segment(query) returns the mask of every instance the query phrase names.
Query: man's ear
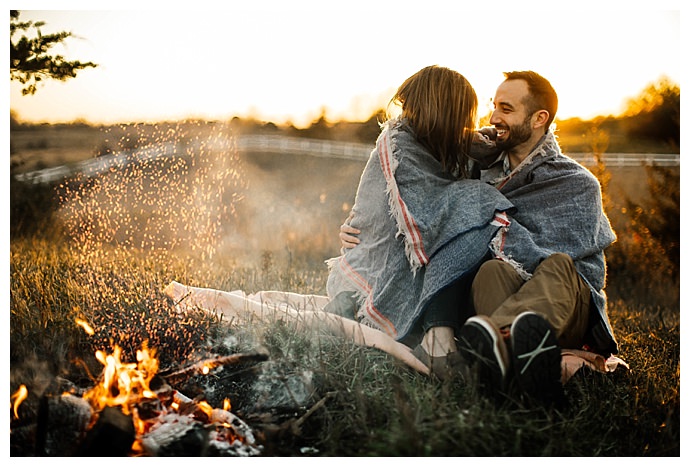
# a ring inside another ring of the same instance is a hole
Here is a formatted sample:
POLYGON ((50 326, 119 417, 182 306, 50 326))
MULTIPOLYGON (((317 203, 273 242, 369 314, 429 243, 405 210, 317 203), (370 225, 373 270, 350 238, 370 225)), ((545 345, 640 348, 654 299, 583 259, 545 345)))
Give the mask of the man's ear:
POLYGON ((546 125, 546 123, 549 119, 549 112, 546 110, 540 110, 535 112, 532 116, 532 125, 535 130, 546 125))

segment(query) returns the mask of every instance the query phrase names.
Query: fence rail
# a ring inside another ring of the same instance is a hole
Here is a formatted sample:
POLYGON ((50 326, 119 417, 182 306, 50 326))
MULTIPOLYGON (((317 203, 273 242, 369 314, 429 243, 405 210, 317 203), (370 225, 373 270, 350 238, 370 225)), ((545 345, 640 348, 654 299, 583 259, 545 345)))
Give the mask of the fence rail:
MULTIPOLYGON (((622 167, 649 166, 653 165, 658 166, 680 166, 680 154, 656 154, 634 153, 604 153, 602 157, 604 164, 611 167, 622 167)), ((571 153, 569 156, 585 166, 592 166, 596 165, 596 161, 595 156, 591 153, 571 153)))
MULTIPOLYGON (((374 145, 367 144, 280 136, 276 135, 246 135, 238 139, 237 146, 240 151, 251 152, 274 152, 288 154, 300 154, 321 157, 339 158, 355 160, 367 160, 374 145)), ((606 165, 616 167, 654 165, 669 166, 680 166, 679 154, 613 153, 605 153, 602 160, 606 165)), ((570 153, 569 156, 586 166, 592 166, 597 163, 593 153, 570 153)))
MULTIPOLYGON (((241 135, 235 141, 238 152, 261 152, 304 155, 327 158, 335 158, 366 162, 374 145, 358 143, 291 137, 276 135, 241 135)), ((91 175, 104 172, 117 165, 125 164, 129 161, 169 157, 186 153, 185 149, 169 144, 146 149, 110 154, 87 160, 70 166, 64 165, 16 175, 18 179, 38 183, 46 183, 60 180, 79 172, 91 175)), ((654 165, 659 166, 680 166, 680 154, 605 153, 602 157, 606 167, 630 167, 654 165)), ((596 160, 592 153, 573 153, 568 155, 585 166, 595 166, 596 160)))

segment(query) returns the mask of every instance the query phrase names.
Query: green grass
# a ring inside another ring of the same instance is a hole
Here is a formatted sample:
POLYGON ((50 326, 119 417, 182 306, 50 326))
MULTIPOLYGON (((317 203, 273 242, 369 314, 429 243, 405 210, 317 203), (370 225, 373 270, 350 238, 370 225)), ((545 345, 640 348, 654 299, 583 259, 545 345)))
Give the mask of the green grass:
MULTIPOLYGON (((89 383, 88 374, 98 374, 100 366, 92 357, 94 352, 118 341, 130 358, 143 340, 158 349, 162 367, 173 367, 192 360, 221 336, 234 335, 240 344, 268 349, 270 360, 296 372, 306 370, 314 372, 314 391, 309 403, 297 413, 266 419, 266 414, 245 413, 240 400, 239 413, 261 436, 266 456, 299 456, 302 448, 317 456, 678 456, 680 452, 680 340, 679 309, 616 300, 611 303, 610 314, 620 342, 622 356, 631 366, 631 371, 606 375, 587 373, 575 377, 567 386, 568 406, 561 411, 531 408, 518 402, 497 405, 475 393, 471 387, 431 380, 406 368, 390 356, 374 349, 358 347, 328 334, 302 334, 282 321, 263 329, 228 329, 203 314, 189 319, 178 318, 160 290, 171 280, 227 290, 242 289, 248 292, 271 289, 289 290, 301 293, 324 293, 325 271, 322 265, 280 264, 266 254, 258 267, 240 267, 227 260, 200 261, 188 254, 155 255, 121 251, 86 259, 68 240, 35 236, 16 238, 11 242, 10 269, 10 389, 13 394, 20 384, 27 384, 30 396, 20 407, 21 421, 12 420, 11 428, 36 420, 39 397, 51 376, 62 376, 81 384, 89 383), (73 321, 82 316, 95 326, 96 334, 90 338, 73 321)), ((31 446, 12 446, 14 455, 32 455, 31 446)))

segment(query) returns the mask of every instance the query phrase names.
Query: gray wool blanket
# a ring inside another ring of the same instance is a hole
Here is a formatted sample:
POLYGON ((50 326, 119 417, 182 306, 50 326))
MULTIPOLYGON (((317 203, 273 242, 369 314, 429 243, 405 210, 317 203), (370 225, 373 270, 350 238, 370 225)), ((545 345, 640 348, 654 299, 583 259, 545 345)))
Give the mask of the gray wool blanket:
MULTIPOLYGON (((361 230, 359 246, 327 261, 330 272, 327 284, 327 292, 332 301, 331 311, 359 321, 382 331, 399 341, 404 340, 413 329, 430 299, 439 291, 477 266, 488 252, 490 242, 498 230, 510 222, 504 213, 512 208, 512 204, 495 188, 478 180, 459 180, 441 170, 440 163, 418 142, 404 121, 392 120, 385 124, 361 176, 353 209, 354 216, 351 225, 361 230), (354 296, 356 304, 350 311, 337 306, 343 294, 354 296)), ((485 142, 480 138, 474 145, 474 151, 481 150, 485 142)))
MULTIPOLYGON (((573 160, 562 154, 554 135, 549 132, 520 166, 508 174, 502 159, 481 173, 481 180, 458 180, 442 172, 439 163, 418 143, 402 121, 391 121, 385 125, 362 175, 356 197, 352 225, 362 230, 359 246, 327 262, 330 270, 327 289, 331 302, 329 310, 381 330, 397 340, 407 338, 432 296, 454 280, 471 271, 490 251, 493 256, 508 262, 527 280, 540 262, 554 252, 567 253, 573 258, 578 271, 590 286, 596 318, 591 331, 594 350, 604 355, 619 352, 607 314, 604 288, 606 275, 605 249, 615 241, 615 235, 602 209, 600 184, 589 171, 573 160), (354 296, 354 307, 348 298, 354 296)), ((472 147, 475 155, 488 156, 493 152, 480 142, 472 147)))
POLYGON ((548 132, 525 160, 512 171, 508 172, 506 157, 499 158, 497 163, 481 173, 481 179, 494 186, 509 199, 516 209, 511 212, 512 225, 498 232, 492 243, 492 249, 496 256, 513 261, 514 266, 527 278, 539 262, 555 252, 563 252, 571 256, 579 273, 590 286, 597 319, 593 325, 591 339, 596 351, 605 355, 618 353, 618 347, 607 315, 605 291, 606 267, 604 250, 617 239, 603 210, 600 184, 593 174, 577 162, 562 154, 553 132, 548 132))

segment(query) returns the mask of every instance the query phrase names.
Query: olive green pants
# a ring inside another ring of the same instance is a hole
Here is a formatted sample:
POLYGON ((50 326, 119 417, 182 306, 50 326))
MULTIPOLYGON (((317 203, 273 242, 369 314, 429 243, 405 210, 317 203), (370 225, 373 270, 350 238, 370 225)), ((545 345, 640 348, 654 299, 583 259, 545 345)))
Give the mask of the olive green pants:
POLYGON ((524 281, 510 264, 494 259, 487 261, 480 267, 472 284, 472 296, 476 313, 488 316, 499 329, 510 325, 519 314, 525 311, 534 311, 544 316, 554 329, 561 347, 578 349, 582 347, 588 324, 590 301, 590 289, 576 270, 572 259, 566 254, 557 253, 542 261, 535 270, 531 279, 524 281))

